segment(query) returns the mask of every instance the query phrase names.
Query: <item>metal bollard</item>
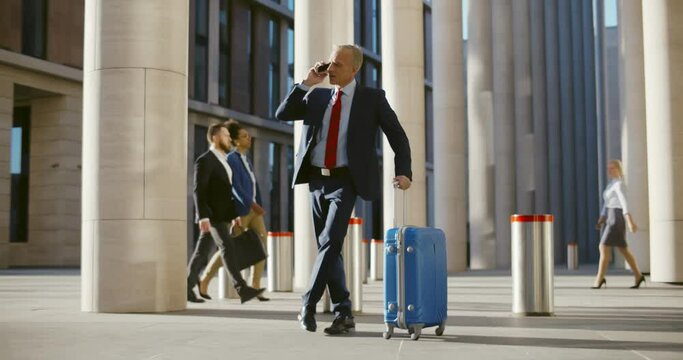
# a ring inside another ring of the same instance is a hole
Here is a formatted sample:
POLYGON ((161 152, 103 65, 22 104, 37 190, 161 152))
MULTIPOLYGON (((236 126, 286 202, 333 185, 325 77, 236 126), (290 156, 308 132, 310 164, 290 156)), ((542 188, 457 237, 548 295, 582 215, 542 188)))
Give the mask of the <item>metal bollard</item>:
POLYGON ((267 290, 270 292, 291 292, 293 289, 293 232, 268 232, 267 243, 267 252, 269 255, 267 259, 267 275, 268 279, 267 290))
POLYGON ((350 266, 351 272, 347 274, 347 279, 351 279, 349 290, 351 294, 352 308, 352 312, 362 312, 362 292, 363 278, 362 280, 364 262, 362 256, 362 240, 363 236, 362 231, 362 218, 352 218, 349 220, 348 241, 351 244, 350 249, 350 266))
POLYGON ((369 250, 368 248, 369 244, 369 242, 367 239, 363 239, 361 245, 361 262, 362 276, 361 274, 362 282, 363 284, 367 284, 368 280, 368 263, 367 258, 369 250))
POLYGON ((578 244, 576 243, 568 243, 567 246, 567 268, 570 270, 577 270, 578 268, 578 244))
POLYGON ((512 248, 513 314, 525 316, 549 316, 553 314, 554 308, 554 289, 553 226, 553 215, 511 215, 512 248))
POLYGON ((218 279, 219 283, 218 290, 218 297, 221 299, 238 299, 239 296, 233 285, 232 281, 232 277, 227 271, 224 266, 219 269, 218 274, 218 279))
POLYGON ((383 239, 372 239, 370 247, 370 279, 375 281, 383 279, 384 263, 384 248, 383 239))

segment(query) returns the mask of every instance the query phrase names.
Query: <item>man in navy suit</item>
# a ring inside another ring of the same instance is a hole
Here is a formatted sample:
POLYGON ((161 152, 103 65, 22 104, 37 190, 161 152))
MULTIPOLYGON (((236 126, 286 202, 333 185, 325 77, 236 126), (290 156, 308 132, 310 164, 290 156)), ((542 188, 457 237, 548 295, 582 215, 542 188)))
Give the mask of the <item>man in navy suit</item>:
POLYGON ((309 288, 303 296, 303 307, 299 315, 299 321, 302 328, 309 331, 315 331, 317 327, 314 316, 316 306, 327 285, 334 307, 335 318, 331 326, 325 329, 326 334, 342 334, 356 327, 351 312, 351 303, 346 285, 341 250, 357 195, 368 201, 378 199, 381 191, 378 159, 376 155, 378 132, 381 128, 395 153, 395 171, 394 186, 404 190, 410 187, 412 176, 410 150, 408 139, 395 114, 388 103, 383 90, 364 87, 356 83, 355 77, 363 62, 362 49, 353 45, 341 45, 336 47, 331 55, 328 68, 323 70, 321 61, 310 69, 305 80, 294 86, 277 110, 276 119, 283 121, 304 121, 304 133, 295 162, 294 184, 309 183, 318 252, 311 276, 309 288), (309 88, 322 82, 327 76, 334 88, 309 88))

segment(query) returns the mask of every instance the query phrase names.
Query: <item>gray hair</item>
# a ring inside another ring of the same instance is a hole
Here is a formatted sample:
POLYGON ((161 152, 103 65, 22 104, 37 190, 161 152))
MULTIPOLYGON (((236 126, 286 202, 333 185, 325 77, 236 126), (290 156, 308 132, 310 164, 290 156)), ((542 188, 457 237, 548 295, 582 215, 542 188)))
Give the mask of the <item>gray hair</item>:
POLYGON ((352 54, 352 66, 356 68, 356 69, 360 69, 362 65, 363 61, 363 52, 361 48, 357 45, 347 44, 343 44, 341 45, 337 45, 334 47, 334 51, 346 50, 350 50, 352 54))

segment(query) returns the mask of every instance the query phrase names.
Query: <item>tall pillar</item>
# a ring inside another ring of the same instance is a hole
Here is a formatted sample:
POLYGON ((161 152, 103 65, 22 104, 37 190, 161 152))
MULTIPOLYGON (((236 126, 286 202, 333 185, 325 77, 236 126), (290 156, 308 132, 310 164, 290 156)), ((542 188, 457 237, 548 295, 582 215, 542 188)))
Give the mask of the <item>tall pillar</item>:
POLYGON ((647 155, 650 212, 651 264, 651 272, 652 280, 658 282, 683 282, 683 221, 683 172, 683 122, 680 117, 683 112, 683 74, 680 70, 683 59, 683 28, 678 20, 683 17, 683 2, 675 0, 649 0, 642 5, 644 65, 647 138, 647 155))
POLYGON ((533 178, 534 188, 533 207, 535 213, 548 213, 549 209, 548 192, 548 140, 547 125, 548 121, 547 104, 546 77, 545 36, 544 26, 545 16, 544 9, 547 4, 544 0, 529 0, 529 12, 530 20, 529 24, 530 40, 531 87, 532 91, 531 108, 533 128, 533 151, 534 169, 533 178))
POLYGON ((496 267, 496 239, 494 217, 494 162, 492 108, 492 37, 491 0, 470 1, 468 17, 467 82, 468 120, 468 152, 470 243, 470 268, 475 269, 488 269, 496 267))
POLYGON ((533 121, 531 107, 532 92, 531 83, 530 33, 529 24, 530 20, 529 13, 529 0, 512 0, 512 29, 514 41, 513 51, 514 65, 514 105, 515 127, 515 145, 516 195, 516 213, 534 213, 534 146, 533 121))
POLYGON ((29 242, 25 248, 26 265, 57 266, 78 266, 80 262, 81 193, 82 161, 82 139, 83 107, 81 97, 66 95, 32 99, 31 104, 29 187, 29 242), (61 250, 56 254, 49 251, 56 248, 61 250))
POLYGON ((572 54, 572 28, 571 1, 557 1, 558 55, 559 83, 559 105, 560 109, 559 132, 561 137, 560 146, 561 159, 560 163, 561 171, 561 197, 559 201, 561 205, 561 217, 558 222, 562 229, 563 248, 569 243, 578 243, 576 212, 576 178, 574 138, 574 116, 575 112, 574 105, 573 81, 572 54))
POLYGON ((96 312, 160 312, 185 309, 186 304, 186 202, 188 23, 188 0, 87 0, 85 5, 82 211, 82 310, 96 312))
POLYGON ((628 191, 629 208, 639 228, 637 232, 628 234, 629 242, 629 247, 635 256, 641 271, 650 272, 649 204, 648 199, 648 177, 645 93, 642 3, 638 1, 620 0, 619 5, 619 83, 619 99, 622 128, 621 140, 622 148, 622 158, 628 191))
MULTIPOLYGON (((334 45, 341 44, 352 44, 354 39, 353 10, 353 1, 349 0, 296 0, 295 5, 295 83, 303 80, 311 67, 315 62, 328 59, 334 45)), ((294 220, 295 252, 294 287, 300 289, 308 286, 312 267, 317 251, 312 219, 309 190, 307 185, 297 185, 294 190, 295 212, 294 220)), ((297 122, 294 128, 294 143, 297 150, 301 139, 303 125, 297 122)))
POLYGON ((4 78, 0 78, 0 170, 0 205, 0 269, 9 267, 9 245, 10 227, 11 186, 10 161, 11 130, 13 126, 13 107, 14 99, 13 88, 14 86, 12 82, 4 78))
POLYGON ((462 12, 460 0, 434 0, 432 4, 433 20, 432 25, 434 57, 433 62, 434 79, 433 83, 434 101, 434 152, 435 194, 435 225, 444 230, 448 245, 448 272, 464 271, 467 266, 467 238, 466 219, 467 215, 466 200, 466 135, 465 124, 463 63, 462 12))
POLYGON ((511 240, 510 215, 516 213, 515 135, 514 72, 512 22, 512 2, 508 0, 492 0, 492 68, 493 102, 493 144, 495 155, 495 174, 494 178, 495 208, 496 267, 509 268, 511 260, 511 240))
MULTIPOLYGON (((381 4, 382 64, 382 84, 388 101, 397 115, 409 139, 411 146, 412 172, 412 187, 402 195, 396 197, 407 196, 406 223, 411 225, 426 226, 426 149, 423 145, 425 140, 424 60, 423 11, 423 2, 419 0, 410 0, 398 2, 391 0, 383 0, 381 4)), ((394 177, 394 154, 384 136, 383 149, 383 187, 384 229, 393 227, 395 210, 400 210, 402 206, 395 206, 394 190, 391 184, 394 177)))
POLYGON ((560 80, 558 36, 558 7, 557 0, 545 0, 544 5, 544 16, 546 80, 547 122, 548 176, 548 200, 549 212, 555 216, 554 235, 554 257, 557 264, 565 263, 566 245, 563 237, 562 226, 564 219, 562 211, 562 159, 560 113, 560 80))

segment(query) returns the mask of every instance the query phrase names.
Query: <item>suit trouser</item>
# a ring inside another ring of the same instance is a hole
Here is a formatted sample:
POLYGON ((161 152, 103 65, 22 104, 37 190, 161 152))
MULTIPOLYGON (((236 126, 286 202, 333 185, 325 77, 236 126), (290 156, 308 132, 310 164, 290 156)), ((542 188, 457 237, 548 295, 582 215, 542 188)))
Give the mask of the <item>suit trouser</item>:
POLYGON ((343 259, 341 253, 349 222, 355 203, 357 195, 349 174, 337 177, 331 177, 314 174, 309 183, 311 198, 313 218, 317 242, 318 251, 312 271, 309 289, 302 297, 303 303, 310 311, 314 311, 317 303, 321 298, 327 285, 334 307, 334 313, 340 315, 351 315, 351 302, 349 298, 350 294, 346 286, 343 259))
POLYGON ((188 292, 198 283, 200 270, 206 265, 211 248, 211 237, 219 250, 215 253, 228 265, 228 270, 232 276, 234 286, 239 292, 240 288, 246 284, 239 271, 236 267, 235 255, 232 243, 226 240, 230 237, 229 223, 223 222, 212 224, 210 233, 202 233, 200 236, 188 266, 188 292))
MULTIPOLYGON (((267 231, 266 229, 263 215, 258 215, 252 208, 247 215, 240 217, 241 228, 237 227, 233 229, 233 236, 236 236, 240 234, 245 230, 242 229, 250 229, 255 231, 259 237, 265 249, 267 247, 266 240, 267 239, 266 235, 267 231)), ((216 252, 211 259, 206 267, 205 272, 201 280, 207 284, 207 285, 223 265, 223 262, 219 252, 216 252)), ((265 260, 263 260, 253 266, 252 277, 252 287, 256 288, 260 288, 261 279, 265 266, 265 260)))

